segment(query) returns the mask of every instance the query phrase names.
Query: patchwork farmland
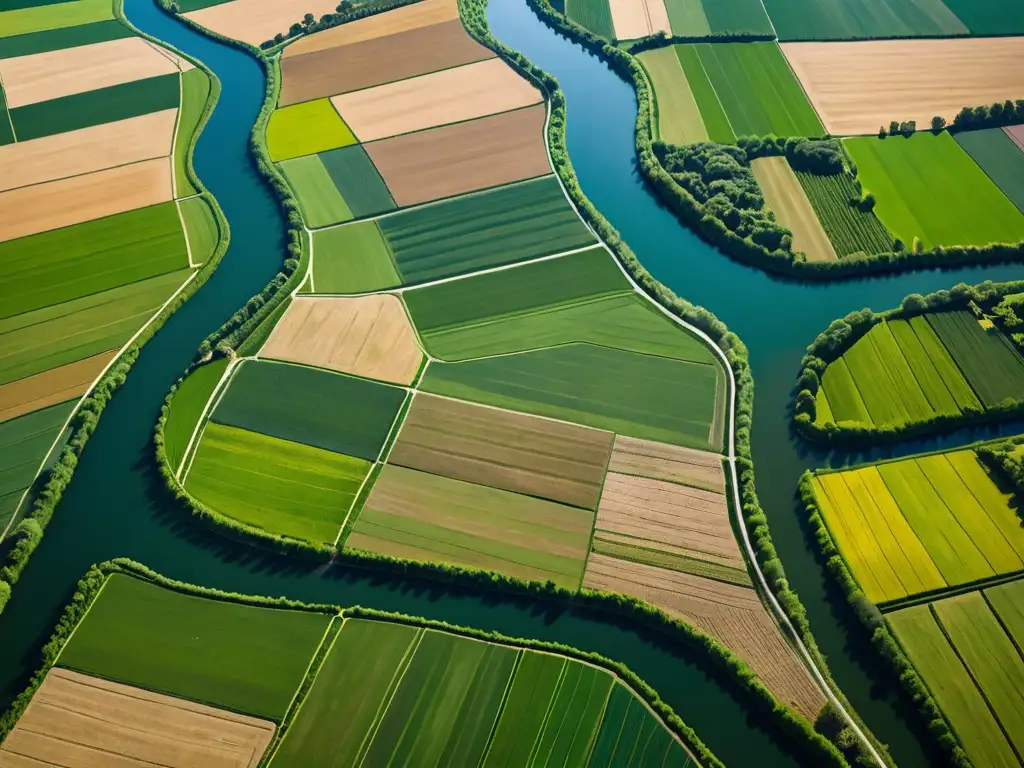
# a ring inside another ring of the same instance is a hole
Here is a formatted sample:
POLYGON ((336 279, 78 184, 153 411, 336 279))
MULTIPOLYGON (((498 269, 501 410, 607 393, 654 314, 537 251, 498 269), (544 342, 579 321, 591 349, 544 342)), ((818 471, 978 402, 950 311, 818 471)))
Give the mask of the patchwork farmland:
POLYGON ((78 404, 129 343, 195 275, 197 268, 213 256, 221 234, 207 195, 199 196, 189 169, 192 142, 212 90, 207 72, 136 34, 115 17, 111 2, 77 2, 74 13, 64 5, 41 5, 0 11, 0 165, 4 170, 0 185, 0 296, 0 495, 0 538, 31 506, 36 475, 55 461, 70 433, 66 428, 78 404))

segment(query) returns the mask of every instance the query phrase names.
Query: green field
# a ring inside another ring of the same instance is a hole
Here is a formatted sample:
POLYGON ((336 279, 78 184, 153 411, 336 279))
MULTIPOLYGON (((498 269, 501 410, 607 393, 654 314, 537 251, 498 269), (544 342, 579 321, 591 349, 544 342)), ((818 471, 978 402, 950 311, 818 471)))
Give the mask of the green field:
POLYGON ((773 42, 747 43, 702 43, 677 46, 680 60, 704 120, 709 136, 720 141, 726 138, 718 113, 719 107, 724 110, 731 132, 736 136, 775 134, 781 136, 823 136, 825 131, 777 44, 773 42), (710 94, 700 81, 699 63, 714 92, 710 94))
MULTIPOLYGON (((781 41, 806 40, 835 40, 885 37, 943 36, 965 34, 969 30, 941 0, 837 0, 826 4, 811 0, 764 0, 764 4, 781 41)), ((982 0, 982 2, 998 2, 998 0, 982 0)))
POLYGON ((0 384, 16 380, 109 350, 120 348, 166 301, 184 282, 190 274, 188 269, 152 278, 63 303, 38 309, 0 320, 0 384))
POLYGON ((110 0, 77 0, 68 2, 21 8, 0 13, 0 38, 19 36, 37 32, 88 24, 113 18, 113 8, 110 0))
POLYGON ((976 35, 987 35, 1024 34, 1024 5, 1002 0, 944 0, 945 5, 976 35))
POLYGON ((671 31, 674 36, 693 37, 701 37, 710 35, 711 29, 706 10, 701 0, 666 0, 664 2, 669 19, 671 31))
POLYGON ((602 766, 618 766, 622 768, 648 766, 659 766, 663 768, 685 768, 696 765, 679 742, 664 729, 637 698, 621 685, 615 685, 612 690, 589 764, 595 768, 602 766))
POLYGON ((257 607, 187 595, 121 574, 113 574, 60 654, 59 666, 245 713, 280 720, 300 684, 332 617, 324 614, 257 607))
POLYGON ((910 248, 915 238, 919 238, 925 248, 953 245, 983 245, 993 242, 1016 242, 1024 239, 1024 216, 947 133, 916 132, 912 137, 856 138, 843 140, 856 163, 865 190, 873 193, 877 200, 875 211, 884 224, 910 248))
POLYGON ((186 268, 188 261, 185 239, 175 202, 168 202, 141 209, 0 243, 0 263, 4 263, 4 272, 0 276, 0 292, 5 298, 0 309, 0 319, 69 301, 186 268))
POLYGON ((133 32, 116 20, 109 20, 83 24, 75 26, 5 37, 0 37, 0 59, 3 59, 65 49, 133 36, 133 32))
POLYGON ((372 220, 316 232, 313 237, 313 280, 316 293, 359 293, 397 286, 402 282, 395 265, 393 257, 377 223, 372 220))
POLYGON ((243 363, 236 369, 225 393, 211 417, 216 422, 371 461, 376 460, 406 395, 403 389, 324 370, 279 362, 259 361, 243 363))
POLYGON ((594 33, 610 40, 615 38, 611 13, 608 0, 565 0, 565 14, 572 20, 594 33))
POLYGON ((542 178, 477 194, 460 197, 438 205, 422 207, 380 219, 378 223, 389 245, 404 283, 409 284, 433 280, 579 248, 594 243, 594 238, 567 202, 555 176, 542 178))
POLYGON ((569 345, 520 354, 460 363, 436 363, 428 367, 422 386, 425 391, 565 420, 637 437, 696 448, 717 450, 718 437, 710 435, 720 374, 717 365, 692 363, 582 344, 569 345))
POLYGON ((212 509, 245 523, 279 535, 333 545, 372 464, 365 460, 237 428, 211 423, 205 429, 194 460, 185 477, 185 488, 197 499, 212 509))
POLYGON ((193 263, 199 265, 205 263, 213 254, 220 240, 220 232, 218 224, 210 205, 203 197, 194 197, 189 199, 183 200, 178 203, 184 223, 193 263))
POLYGON ((958 132, 955 136, 957 143, 961 146, 1020 211, 1024 212, 1024 153, 1001 128, 992 128, 987 130, 958 132))
POLYGON ((794 171, 839 258, 859 253, 870 255, 892 251, 893 237, 873 212, 861 210, 850 202, 860 198, 852 179, 844 173, 825 176, 804 172, 794 171))
POLYGON ((266 132, 268 149, 272 160, 281 161, 356 143, 356 139, 332 105, 329 99, 325 98, 275 110, 271 115, 266 132))
MULTIPOLYGON (((175 73, 140 80, 18 107, 9 111, 19 142, 122 120, 179 106, 180 86, 179 75, 175 73)), ((77 0, 77 4, 84 4, 91 0, 77 0)), ((63 4, 46 7, 60 8, 63 4)))
POLYGON ((1024 359, 1013 347, 1012 342, 995 328, 984 329, 969 311, 933 313, 927 316, 928 321, 984 406, 991 407, 998 404, 1005 399, 1016 400, 1024 399, 1024 359))
POLYGON ((198 368, 186 377, 175 392, 165 425, 164 436, 167 461, 172 471, 176 472, 186 452, 189 442, 209 399, 228 366, 228 358, 221 358, 198 368))
POLYGON ((959 658, 950 646, 928 605, 921 605, 895 612, 886 617, 914 665, 926 682, 937 703, 951 723, 972 762, 980 768, 1017 766, 1019 762, 985 702, 959 658))
POLYGON ((385 183, 362 146, 356 145, 324 152, 318 157, 337 188, 355 219, 375 215, 395 209, 396 205, 385 183))
POLYGON ((33 481, 42 461, 58 436, 60 430, 77 401, 72 400, 67 402, 41 409, 16 418, 0 421, 0 532, 2 532, 17 509, 24 492, 33 481))
POLYGON ((201 68, 195 68, 183 73, 181 77, 181 102, 174 148, 175 182, 176 196, 180 198, 195 194, 199 191, 192 183, 187 172, 192 142, 210 95, 211 85, 208 75, 201 68))
POLYGON ((691 93, 697 104, 709 141, 728 144, 735 144, 737 135, 730 123, 729 119, 702 62, 697 45, 675 45, 674 49, 691 93))
POLYGON ((1024 647, 1024 580, 1017 580, 984 590, 985 598, 998 618, 1018 647, 1024 647))
MULTIPOLYGON (((734 34, 753 34, 770 35, 775 32, 760 0, 703 0, 703 9, 710 31, 715 35, 734 34)), ((685 35, 685 32, 676 32, 675 28, 674 7, 678 5, 690 5, 693 1, 664 0, 669 13, 673 34, 685 35)))
POLYGON ((639 53, 638 57, 650 77, 657 107, 657 122, 658 138, 667 143, 686 144, 708 140, 708 133, 695 99, 682 68, 674 47, 667 46, 639 53))
POLYGON ((291 186, 300 206, 305 224, 309 227, 314 228, 351 220, 353 215, 318 155, 313 154, 284 161, 280 165, 291 186))

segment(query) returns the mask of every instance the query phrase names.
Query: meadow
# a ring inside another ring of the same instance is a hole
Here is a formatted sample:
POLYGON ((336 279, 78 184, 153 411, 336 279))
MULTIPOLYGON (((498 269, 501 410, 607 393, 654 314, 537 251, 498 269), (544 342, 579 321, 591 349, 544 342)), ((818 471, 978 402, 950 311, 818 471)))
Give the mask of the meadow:
POLYGON ((206 262, 214 253, 220 240, 220 229, 209 203, 204 197, 195 197, 177 202, 184 223, 186 235, 193 264, 197 266, 206 262))
POLYGON ((893 238, 873 211, 864 211, 850 202, 861 198, 855 187, 852 179, 846 174, 820 175, 795 170, 795 174, 831 243, 840 258, 860 253, 868 255, 892 251, 893 238))
POLYGON ((393 287, 401 284, 401 278, 395 265, 394 259, 377 221, 367 221, 319 231, 313 234, 313 250, 315 255, 312 273, 313 284, 318 293, 337 294, 359 293, 393 287))
POLYGON ((181 382, 172 399, 164 429, 164 444, 168 465, 176 473, 184 457, 193 433, 209 400, 227 368, 228 358, 221 358, 201 366, 193 371, 181 382))
POLYGON ((948 36, 968 33, 967 26, 940 0, 841 0, 826 7, 811 0, 765 0, 764 4, 781 41, 865 39, 885 37, 948 36))
POLYGON ((1024 212, 1024 152, 1000 127, 982 130, 958 132, 955 136, 957 142, 1011 201, 1019 211, 1024 212))

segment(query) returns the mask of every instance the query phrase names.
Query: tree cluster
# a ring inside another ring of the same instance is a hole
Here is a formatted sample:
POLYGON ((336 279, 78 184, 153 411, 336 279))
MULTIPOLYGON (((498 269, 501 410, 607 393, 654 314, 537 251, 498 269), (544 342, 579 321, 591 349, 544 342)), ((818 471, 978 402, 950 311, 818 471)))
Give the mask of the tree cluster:
POLYGON ((965 107, 957 114, 949 128, 950 132, 1005 126, 1024 123, 1024 99, 1019 99, 1015 101, 1008 100, 995 103, 989 106, 965 107))

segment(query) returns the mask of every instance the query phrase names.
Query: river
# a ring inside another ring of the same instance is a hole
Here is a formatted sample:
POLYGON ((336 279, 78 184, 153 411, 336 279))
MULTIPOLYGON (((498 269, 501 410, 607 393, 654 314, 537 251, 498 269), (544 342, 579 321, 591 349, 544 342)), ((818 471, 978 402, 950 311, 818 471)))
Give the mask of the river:
MULTIPOLYGON (((562 642, 624 662, 650 683, 724 762, 732 766, 797 764, 788 748, 748 710, 728 685, 699 667, 685 651, 664 645, 655 635, 626 628, 593 613, 339 567, 312 567, 227 541, 192 523, 172 507, 153 465, 151 432, 166 391, 189 363, 201 341, 270 280, 283 260, 283 223, 268 187, 256 173, 248 152, 248 137, 265 92, 262 69, 249 55, 194 32, 159 11, 150 0, 125 0, 125 14, 137 27, 201 59, 222 81, 221 99, 195 150, 194 167, 224 209, 232 230, 231 245, 216 273, 144 348, 124 387, 112 398, 41 543, 0 618, 0 692, 5 706, 22 689, 39 661, 39 649, 88 564, 119 556, 131 557, 171 577, 226 590, 399 611, 520 636, 562 642)), ((749 345, 757 388, 754 451, 761 497, 770 519, 773 536, 792 581, 808 609, 815 635, 842 687, 876 734, 891 745, 902 766, 928 764, 917 742, 874 679, 861 649, 847 647, 847 614, 829 592, 792 502, 796 481, 803 468, 824 463, 828 457, 802 447, 789 433, 786 409, 802 348, 833 318, 859 306, 889 307, 911 291, 924 292, 959 282, 1021 277, 1019 266, 921 274, 811 287, 779 281, 730 261, 695 238, 660 207, 640 181, 633 152, 633 122, 637 105, 631 88, 600 61, 542 25, 521 0, 492 0, 489 16, 496 35, 557 77, 568 95, 568 147, 585 192, 621 232, 650 271, 680 295, 715 312, 749 345)))

